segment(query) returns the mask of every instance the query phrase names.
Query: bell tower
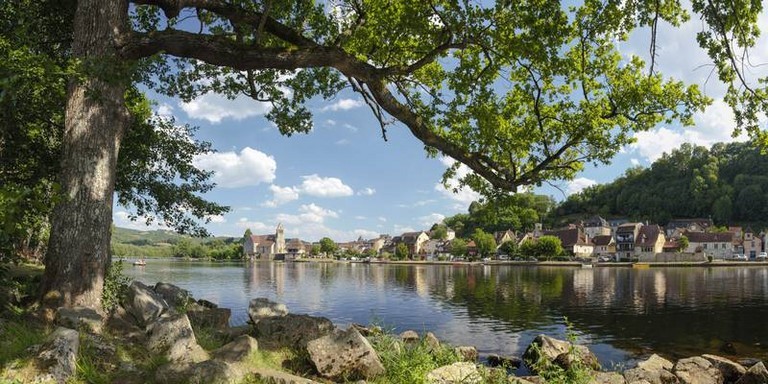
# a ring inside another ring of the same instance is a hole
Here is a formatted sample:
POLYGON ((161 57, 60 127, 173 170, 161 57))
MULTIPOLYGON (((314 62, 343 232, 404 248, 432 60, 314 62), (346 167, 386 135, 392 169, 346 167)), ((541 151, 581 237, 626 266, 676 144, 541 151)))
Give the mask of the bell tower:
POLYGON ((276 244, 276 253, 280 254, 286 252, 286 247, 285 243, 284 230, 282 223, 279 223, 276 230, 275 242, 276 244))

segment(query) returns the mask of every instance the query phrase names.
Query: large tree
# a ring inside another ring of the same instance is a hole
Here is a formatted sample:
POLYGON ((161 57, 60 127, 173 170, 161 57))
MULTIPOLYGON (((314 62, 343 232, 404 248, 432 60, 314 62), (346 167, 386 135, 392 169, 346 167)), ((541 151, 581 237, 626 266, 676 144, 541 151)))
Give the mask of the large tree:
MULTIPOLYGON (((606 162, 631 138, 631 132, 649 129, 662 121, 680 120, 685 123, 708 102, 696 89, 662 77, 652 66, 635 57, 624 61, 616 46, 635 28, 648 26, 655 34, 657 23, 665 21, 677 25, 688 16, 677 1, 587 1, 576 7, 549 0, 502 2, 494 5, 457 1, 353 0, 335 2, 222 0, 132 0, 79 0, 75 14, 72 53, 78 65, 68 87, 61 178, 64 199, 56 206, 44 281, 45 289, 65 305, 99 306, 103 273, 108 261, 109 227, 118 151, 130 121, 123 96, 133 81, 142 81, 162 92, 188 99, 213 90, 231 96, 242 93, 273 105, 268 115, 286 135, 311 130, 311 114, 303 104, 313 96, 331 97, 346 86, 359 93, 379 120, 384 138, 393 118, 403 124, 425 147, 430 156, 445 155, 458 161, 444 176, 453 177, 460 161, 473 170, 461 178, 461 183, 488 194, 546 180, 570 178, 587 162, 606 162)), ((717 61, 721 79, 734 82, 740 73, 726 42, 752 43, 761 4, 741 1, 724 3, 694 1, 694 8, 710 26, 699 39, 717 61)), ((747 128, 763 90, 752 87, 747 97, 731 101, 751 107, 739 116, 747 128)))

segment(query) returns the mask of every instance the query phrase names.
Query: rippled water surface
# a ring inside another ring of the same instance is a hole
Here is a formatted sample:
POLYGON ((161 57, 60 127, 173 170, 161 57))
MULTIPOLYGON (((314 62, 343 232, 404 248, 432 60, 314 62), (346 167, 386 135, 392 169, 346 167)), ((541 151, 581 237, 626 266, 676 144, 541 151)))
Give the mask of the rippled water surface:
POLYGON ((709 353, 738 357, 768 358, 768 267, 667 268, 635 269, 619 267, 587 268, 516 266, 402 265, 258 262, 252 264, 191 262, 151 259, 146 267, 125 266, 126 274, 148 284, 160 281, 173 283, 192 292, 195 297, 206 299, 233 310, 232 325, 243 324, 247 319, 246 309, 251 298, 264 297, 287 304, 291 313, 304 313, 327 317, 340 326, 353 322, 365 324, 375 322, 399 330, 433 331, 440 339, 456 345, 476 345, 482 354, 493 353, 519 355, 539 332, 564 338, 564 317, 568 318, 583 342, 589 345, 607 368, 654 352, 673 358, 709 353))

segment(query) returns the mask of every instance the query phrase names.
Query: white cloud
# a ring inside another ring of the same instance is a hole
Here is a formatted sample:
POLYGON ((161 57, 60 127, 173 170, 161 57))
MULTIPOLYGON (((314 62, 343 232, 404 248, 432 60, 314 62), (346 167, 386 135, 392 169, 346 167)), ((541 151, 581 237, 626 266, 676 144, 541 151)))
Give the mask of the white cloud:
POLYGON ((162 229, 163 230, 169 230, 170 228, 162 223, 158 223, 157 220, 153 220, 149 225, 146 224, 147 218, 143 216, 137 217, 136 222, 130 219, 131 214, 127 211, 119 210, 113 212, 113 222, 115 226, 123 228, 146 231, 162 229))
POLYGON ((598 184, 595 180, 581 177, 575 179, 568 182, 567 189, 567 194, 569 195, 577 193, 590 186, 598 184))
POLYGON ((242 120, 246 118, 265 114, 271 110, 271 104, 263 102, 259 102, 245 96, 239 96, 234 99, 229 99, 223 96, 213 93, 207 93, 187 103, 181 101, 179 105, 183 111, 185 111, 190 118, 206 120, 214 124, 220 123, 224 119, 242 120))
POLYGON ((264 233, 269 231, 274 230, 275 226, 270 226, 262 222, 252 221, 247 218, 243 217, 244 218, 240 218, 236 224, 237 227, 244 229, 249 229, 255 234, 264 233))
POLYGON ((270 185, 269 189, 273 194, 273 198, 270 200, 262 204, 263 206, 270 207, 276 207, 283 204, 299 199, 299 193, 295 187, 282 187, 275 185, 270 185))
POLYGON ((336 212, 318 206, 314 204, 310 204, 308 205, 302 205, 299 209, 299 214, 287 214, 281 213, 276 216, 276 220, 285 224, 297 226, 307 223, 315 223, 322 224, 326 218, 337 218, 338 214, 336 212))
POLYGON ((337 145, 347 145, 351 142, 347 139, 341 139, 337 141, 334 143, 337 145))
POLYGON ((438 213, 434 213, 427 215, 419 218, 420 223, 424 225, 425 226, 431 226, 436 223, 442 223, 446 216, 442 214, 438 213))
POLYGON ((354 195, 352 188, 344 184, 339 178, 329 177, 321 177, 316 174, 314 174, 307 176, 302 176, 303 182, 298 188, 301 192, 311 196, 320 197, 342 197, 354 195))
POLYGON ((351 232, 358 237, 362 237, 365 239, 374 239, 379 237, 380 236, 379 232, 363 229, 356 229, 351 232))
POLYGON ((205 218, 209 220, 210 224, 211 223, 219 224, 226 223, 226 219, 224 216, 220 215, 206 215, 205 218))
POLYGON ((357 194, 360 195, 368 196, 372 195, 376 193, 376 190, 372 188, 368 187, 367 187, 358 191, 357 194))
POLYGON ((357 132, 359 129, 351 124, 345 123, 343 126, 348 129, 352 132, 357 132))
POLYGON ((332 111, 348 110, 360 107, 364 105, 362 101, 354 99, 345 99, 340 100, 333 104, 324 107, 320 109, 321 112, 332 111))
POLYGON ((640 161, 639 160, 635 158, 631 158, 630 161, 630 162, 633 166, 637 166, 640 165, 640 161))
POLYGON ((406 226, 395 224, 393 227, 393 233, 398 234, 404 233, 407 232, 413 232, 417 231, 412 227, 410 226, 406 226))
POLYGON ((168 117, 173 115, 174 108, 170 105, 166 103, 163 103, 158 106, 156 112, 159 116, 168 117))
MULTIPOLYGON (((438 182, 435 186, 434 189, 449 198, 457 202, 462 209, 467 207, 474 201, 480 199, 480 194, 467 187, 462 187, 456 193, 452 189, 459 184, 458 180, 470 173, 471 171, 466 165, 461 164, 452 178, 448 180, 448 190, 442 183, 438 182)), ((452 158, 445 156, 441 156, 440 161, 445 167, 451 167, 455 162, 452 158)))
POLYGON ((196 167, 214 172, 213 181, 220 187, 229 188, 233 188, 256 185, 265 182, 271 182, 275 179, 276 163, 275 159, 271 156, 250 147, 246 147, 241 150, 239 154, 232 152, 213 153, 199 156, 195 158, 194 163, 196 167))
POLYGON ((379 218, 378 216, 378 220, 382 222, 386 222, 388 220, 384 217, 380 216, 379 218))

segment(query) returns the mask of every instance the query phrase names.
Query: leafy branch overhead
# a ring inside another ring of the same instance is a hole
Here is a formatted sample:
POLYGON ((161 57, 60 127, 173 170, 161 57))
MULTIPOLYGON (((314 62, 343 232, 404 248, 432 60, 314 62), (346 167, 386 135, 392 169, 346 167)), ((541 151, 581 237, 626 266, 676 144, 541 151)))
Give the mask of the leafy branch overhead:
MULTIPOLYGON (((659 21, 679 25, 690 16, 676 1, 586 1, 576 7, 549 0, 505 2, 489 5, 466 1, 338 1, 318 3, 295 1, 133 0, 133 30, 122 39, 119 52, 126 59, 170 57, 170 60, 147 60, 159 75, 149 81, 158 91, 188 99, 210 91, 233 97, 241 93, 273 105, 268 115, 286 135, 311 129, 311 113, 303 104, 312 97, 331 98, 346 86, 360 94, 380 122, 383 136, 393 120, 401 122, 422 142, 431 156, 443 154, 469 166, 473 172, 461 178, 462 184, 487 193, 499 190, 514 191, 520 186, 573 177, 587 163, 607 163, 621 147, 631 142, 633 132, 648 130, 660 122, 692 124, 692 115, 711 102, 697 88, 666 77, 638 57, 623 57, 617 47, 635 29, 649 27, 655 35, 659 21)), ((754 16, 739 23, 750 30, 745 32, 726 23, 728 36, 744 47, 755 41, 739 37, 756 28, 754 16)), ((709 51, 721 71, 728 71, 731 55, 709 51)), ((713 15, 704 18, 716 31, 720 21, 713 15)), ((693 10, 713 14, 712 5, 699 5, 693 10)), ((728 100, 745 102, 755 112, 754 98, 728 100)), ((760 3, 743 12, 759 13, 760 3)), ((710 47, 722 40, 699 40, 710 47)), ((748 116, 739 121, 749 129, 751 121, 748 116)), ((445 173, 446 180, 455 173, 455 166, 445 173)))

